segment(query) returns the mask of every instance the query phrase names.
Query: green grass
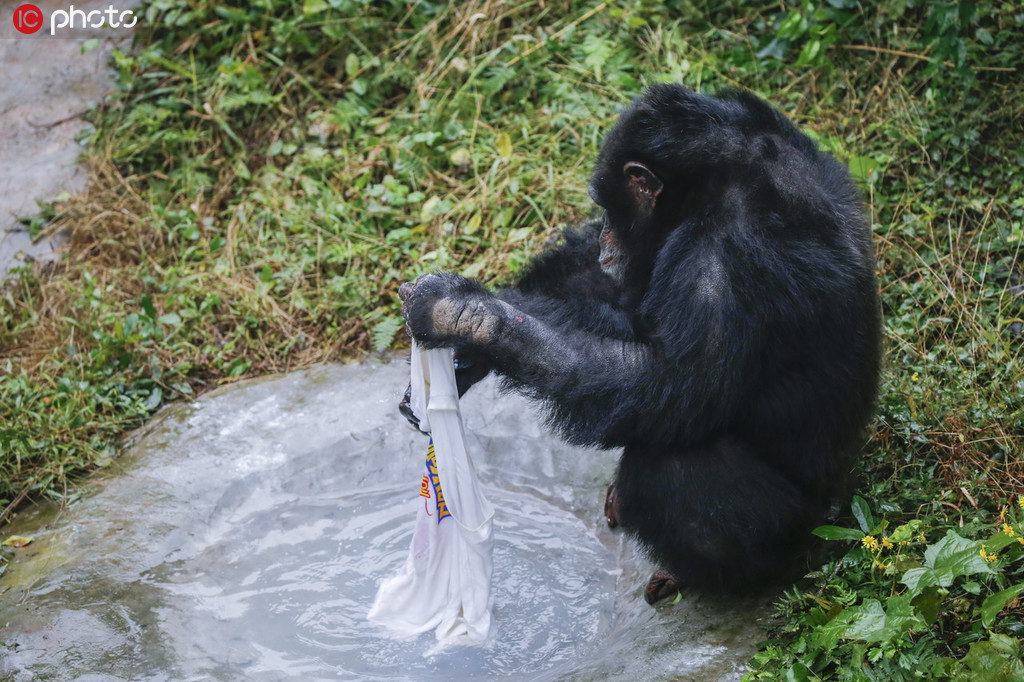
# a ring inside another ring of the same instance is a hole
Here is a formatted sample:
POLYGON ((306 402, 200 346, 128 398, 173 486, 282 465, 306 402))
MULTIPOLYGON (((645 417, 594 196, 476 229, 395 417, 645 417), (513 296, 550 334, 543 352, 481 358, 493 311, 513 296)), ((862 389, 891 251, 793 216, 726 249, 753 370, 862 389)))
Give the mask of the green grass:
POLYGON ((487 280, 505 281, 564 224, 587 214, 586 176, 615 113, 649 83, 679 80, 697 89, 743 86, 772 101, 846 163, 863 186, 876 238, 887 335, 887 361, 876 426, 863 461, 859 497, 845 530, 822 531, 848 552, 786 592, 750 676, 771 679, 896 679, 967 674, 990 680, 1016 673, 1021 649, 1021 545, 1001 530, 1005 520, 1020 537, 1018 495, 1024 491, 1023 244, 1024 238, 1024 98, 1020 86, 1024 13, 1010 0, 978 3, 827 0, 798 2, 445 2, 258 1, 236 9, 178 0, 148 1, 136 51, 115 55, 118 90, 94 115, 88 140, 91 190, 36 217, 32 229, 72 229, 70 255, 53 270, 25 270, 0 297, 0 498, 4 518, 24 499, 62 498, 71 479, 116 458, 121 437, 167 401, 192 396, 224 382, 403 344, 396 287, 421 273, 444 268, 487 280))

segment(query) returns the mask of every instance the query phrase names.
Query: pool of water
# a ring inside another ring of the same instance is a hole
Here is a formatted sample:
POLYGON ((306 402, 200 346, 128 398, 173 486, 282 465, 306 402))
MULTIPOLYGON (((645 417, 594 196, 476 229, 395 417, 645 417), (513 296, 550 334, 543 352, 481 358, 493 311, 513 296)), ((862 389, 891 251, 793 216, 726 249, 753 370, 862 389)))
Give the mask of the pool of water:
POLYGON ((761 634, 755 620, 764 614, 764 603, 687 595, 679 604, 650 608, 641 593, 651 568, 621 535, 607 529, 601 516, 604 488, 613 472, 616 453, 569 447, 543 431, 538 414, 518 396, 500 394, 492 381, 475 388, 462 400, 469 446, 487 495, 496 508, 493 596, 496 636, 484 646, 454 646, 437 651, 433 634, 401 639, 365 618, 378 584, 398 570, 407 554, 416 508, 426 438, 407 427, 395 408, 407 381, 407 365, 398 361, 349 367, 331 366, 232 387, 193 403, 169 408, 68 508, 38 507, 22 514, 11 531, 34 539, 18 552, 0 586, 0 678, 54 680, 602 679, 738 679, 761 634))

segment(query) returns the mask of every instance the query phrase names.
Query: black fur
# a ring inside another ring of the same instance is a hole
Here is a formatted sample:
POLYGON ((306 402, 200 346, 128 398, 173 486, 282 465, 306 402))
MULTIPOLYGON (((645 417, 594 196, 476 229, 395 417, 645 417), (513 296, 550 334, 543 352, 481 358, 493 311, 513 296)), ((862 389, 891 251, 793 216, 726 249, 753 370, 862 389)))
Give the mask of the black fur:
POLYGON ((410 332, 427 345, 453 346, 474 381, 491 369, 549 407, 553 422, 571 442, 624 448, 616 478, 619 522, 684 585, 732 591, 754 588, 782 577, 834 502, 841 498, 873 408, 879 368, 881 327, 871 236, 849 173, 781 114, 749 93, 731 92, 711 97, 663 84, 634 101, 608 133, 593 175, 591 190, 605 217, 566 234, 564 245, 539 257, 515 285, 494 296, 452 275, 428 276, 405 298, 410 332), (484 342, 432 326, 429 312, 444 298, 492 316, 498 333, 484 342), (622 173, 632 161, 659 178, 665 187, 641 210, 622 173), (598 266, 603 227, 628 256, 618 282, 598 266))

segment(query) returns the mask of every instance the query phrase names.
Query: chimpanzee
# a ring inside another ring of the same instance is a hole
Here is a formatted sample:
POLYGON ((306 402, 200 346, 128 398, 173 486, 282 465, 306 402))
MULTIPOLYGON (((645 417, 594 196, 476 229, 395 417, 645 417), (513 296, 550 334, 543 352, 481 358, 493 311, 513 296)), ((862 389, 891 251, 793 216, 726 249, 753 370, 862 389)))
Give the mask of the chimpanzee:
POLYGON ((537 257, 515 285, 493 295, 480 284, 452 274, 427 275, 401 289, 409 333, 425 347, 454 347, 461 390, 494 369, 512 386, 547 405, 552 424, 572 443, 624 448, 605 506, 609 524, 623 526, 661 566, 646 588, 651 603, 683 586, 715 591, 744 591, 787 578, 816 526, 841 499, 873 409, 880 363, 881 325, 872 242, 858 192, 847 171, 780 113, 752 94, 734 90, 707 97, 678 85, 657 85, 633 101, 606 135, 588 191, 604 215, 564 234, 564 244, 537 257))

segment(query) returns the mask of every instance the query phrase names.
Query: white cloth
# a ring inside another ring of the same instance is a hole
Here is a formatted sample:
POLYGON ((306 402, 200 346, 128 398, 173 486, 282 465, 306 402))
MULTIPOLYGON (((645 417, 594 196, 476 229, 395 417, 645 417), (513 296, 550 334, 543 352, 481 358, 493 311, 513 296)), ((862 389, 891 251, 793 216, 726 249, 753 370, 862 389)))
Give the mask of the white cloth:
POLYGON ((408 556, 399 574, 382 583, 368 615, 369 619, 404 635, 412 635, 433 630, 439 643, 481 643, 489 638, 493 631, 491 586, 493 535, 493 508, 485 498, 465 446, 451 351, 445 349, 422 351, 414 343, 412 353, 412 389, 411 406, 423 429, 432 432, 419 496, 425 498, 417 513, 415 529, 408 556))

